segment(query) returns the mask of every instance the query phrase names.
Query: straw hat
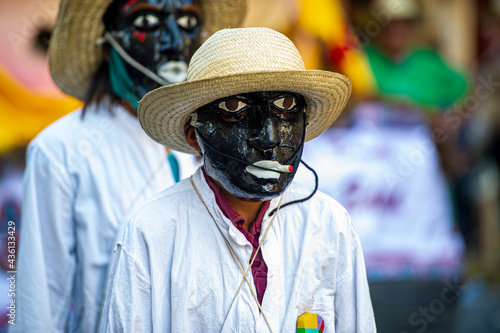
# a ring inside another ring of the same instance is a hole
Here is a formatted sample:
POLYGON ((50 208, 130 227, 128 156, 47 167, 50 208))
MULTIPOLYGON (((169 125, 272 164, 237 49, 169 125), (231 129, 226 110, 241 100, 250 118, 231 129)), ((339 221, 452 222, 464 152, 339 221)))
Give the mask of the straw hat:
MULTIPOLYGON (((84 99, 91 81, 102 60, 102 47, 96 44, 97 40, 102 37, 105 29, 103 22, 103 17, 108 7, 114 0, 62 0, 56 25, 51 38, 49 50, 49 60, 51 73, 55 82, 64 92, 81 100, 84 99)), ((238 26, 244 17, 246 8, 246 0, 195 0, 202 12, 203 18, 203 25, 201 35, 202 41, 219 29, 238 26)))
POLYGON ((186 82, 158 88, 145 95, 139 104, 138 114, 142 127, 152 139, 172 149, 191 154, 199 154, 187 144, 184 133, 184 127, 192 113, 201 106, 217 99, 241 93, 261 91, 292 91, 304 96, 307 103, 307 116, 306 141, 315 138, 331 125, 343 109, 351 93, 351 82, 341 74, 319 70, 305 70, 303 60, 293 43, 284 35, 268 28, 222 29, 209 38, 194 54, 188 68, 188 77, 186 82))
POLYGON ((421 14, 421 9, 419 3, 415 0, 375 0, 373 7, 374 10, 379 11, 385 10, 389 11, 391 20, 414 20, 419 18, 421 14))

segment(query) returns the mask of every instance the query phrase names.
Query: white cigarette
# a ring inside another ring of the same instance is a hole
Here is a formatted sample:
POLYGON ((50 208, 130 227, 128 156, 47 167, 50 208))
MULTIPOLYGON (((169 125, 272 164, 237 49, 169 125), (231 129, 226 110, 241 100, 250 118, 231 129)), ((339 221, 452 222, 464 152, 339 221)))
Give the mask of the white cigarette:
POLYGON ((277 171, 285 173, 289 173, 293 172, 293 166, 291 165, 279 165, 276 169, 277 171))
POLYGON ((260 161, 256 162, 251 165, 246 167, 246 171, 259 178, 276 179, 280 178, 280 173, 291 173, 293 170, 293 166, 289 165, 282 165, 276 161, 267 161, 263 160, 265 161, 260 161))

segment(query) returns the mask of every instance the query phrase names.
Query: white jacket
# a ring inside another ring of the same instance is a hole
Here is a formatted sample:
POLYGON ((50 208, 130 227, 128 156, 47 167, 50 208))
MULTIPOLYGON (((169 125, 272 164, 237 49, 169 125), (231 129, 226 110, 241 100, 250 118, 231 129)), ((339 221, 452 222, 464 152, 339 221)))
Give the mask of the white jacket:
POLYGON ((137 119, 120 106, 113 106, 113 116, 101 105, 89 110, 82 120, 81 109, 67 115, 44 130, 29 146, 24 182, 24 191, 16 286, 16 325, 10 327, 11 332, 96 332, 103 290, 108 266, 119 227, 130 213, 148 198, 174 183, 171 169, 167 161, 165 148, 149 138, 142 129, 137 119))
MULTIPOLYGON (((102 317, 101 332, 220 332, 254 332, 269 332, 268 328, 247 284, 244 284, 229 313, 229 308, 243 276, 215 224, 197 195, 189 179, 186 179, 157 195, 136 212, 126 227, 123 238, 115 250, 102 317)), ((311 200, 280 209, 262 245, 263 256, 268 267, 268 282, 262 306, 274 332, 295 332, 297 319, 303 312, 313 312, 322 316, 326 324, 325 332, 376 332, 360 243, 347 213, 337 202, 321 193, 317 193, 311 200)), ((248 269, 252 246, 217 206, 214 195, 199 168, 193 177, 198 190, 233 249, 244 270, 248 269)), ((310 192, 293 186, 284 193, 283 203, 306 197, 310 192)), ((272 218, 267 214, 278 205, 279 198, 274 198, 262 222, 261 239, 272 218)), ((252 274, 248 273, 248 278, 255 291, 252 274)))

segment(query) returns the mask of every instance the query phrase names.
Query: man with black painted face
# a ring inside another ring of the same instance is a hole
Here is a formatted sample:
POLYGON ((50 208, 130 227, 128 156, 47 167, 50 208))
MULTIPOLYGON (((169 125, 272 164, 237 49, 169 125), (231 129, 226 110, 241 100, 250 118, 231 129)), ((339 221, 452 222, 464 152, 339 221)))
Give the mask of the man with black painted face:
POLYGON ((219 29, 240 24, 245 11, 245 0, 62 0, 57 23, 50 42, 49 55, 51 73, 58 86, 67 93, 83 101, 84 107, 64 117, 42 132, 28 147, 22 210, 23 235, 19 245, 16 287, 16 325, 11 327, 12 332, 96 332, 110 256, 123 221, 146 199, 191 173, 199 163, 190 156, 169 150, 150 139, 141 128, 136 113, 138 102, 150 89, 186 80, 187 61, 203 40, 219 29))
POLYGON ((301 159, 303 143, 317 136, 333 123, 349 98, 351 87, 349 80, 340 74, 323 71, 307 71, 297 50, 291 41, 282 34, 266 28, 223 29, 209 38, 194 54, 189 66, 187 82, 159 88, 147 94, 140 103, 138 113, 142 127, 152 139, 177 151, 202 155, 204 164, 194 175, 163 191, 143 205, 131 218, 115 251, 103 312, 101 332, 292 332, 315 328, 317 332, 376 332, 359 240, 346 211, 334 200, 321 193, 311 193, 291 182, 301 159))
MULTIPOLYGON (((113 84, 113 79, 122 80, 126 74, 129 78, 128 82, 133 88, 129 91, 125 91, 135 99, 131 103, 137 108, 137 101, 149 91, 160 86, 181 82, 186 79, 187 63, 193 50, 198 47, 202 16, 201 9, 191 0, 180 0, 176 1, 168 0, 121 0, 114 2, 108 12, 117 12, 116 16, 110 18, 111 22, 107 26, 108 33, 103 37, 114 46, 110 48, 110 72, 113 91, 119 96, 123 92, 119 89, 124 83, 113 84), (137 66, 135 62, 141 65, 137 66), (147 69, 143 70, 141 66, 147 69)), ((122 97, 128 98, 128 94, 122 97)))
POLYGON ((305 131, 305 100, 300 94, 280 91, 272 92, 259 92, 237 95, 217 100, 202 107, 196 111, 198 124, 204 126, 197 126, 197 138, 204 153, 204 166, 208 174, 219 182, 221 187, 235 197, 248 201, 260 201, 273 198, 282 193, 288 186, 293 178, 300 161, 305 131), (282 165, 286 165, 285 170, 290 172, 269 171, 265 168, 276 168, 282 165))

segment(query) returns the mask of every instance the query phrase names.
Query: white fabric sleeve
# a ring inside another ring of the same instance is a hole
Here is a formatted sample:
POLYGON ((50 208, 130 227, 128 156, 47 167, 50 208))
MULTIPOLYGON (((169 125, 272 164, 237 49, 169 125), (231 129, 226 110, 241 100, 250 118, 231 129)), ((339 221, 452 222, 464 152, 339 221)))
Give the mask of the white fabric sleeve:
POLYGON ((339 267, 339 272, 343 272, 336 281, 335 310, 335 325, 336 331, 341 332, 372 333, 376 332, 376 328, 367 279, 364 259, 359 238, 353 227, 349 217, 347 217, 350 231, 342 241, 340 249, 345 252, 339 255, 346 255, 346 260, 341 262, 343 267, 339 267))
POLYGON ((71 179, 64 167, 51 158, 38 146, 30 146, 27 155, 27 165, 24 176, 22 209, 19 248, 17 263, 17 275, 15 300, 16 306, 16 323, 10 327, 10 332, 64 332, 71 308, 71 295, 75 274, 76 261, 75 246, 75 227, 72 215, 73 188, 71 179))
POLYGON ((127 252, 122 246, 121 242, 118 242, 115 249, 112 260, 103 309, 101 315, 100 333, 107 332, 111 333, 118 332, 153 332, 152 317, 152 299, 150 279, 148 275, 142 267, 127 252))

